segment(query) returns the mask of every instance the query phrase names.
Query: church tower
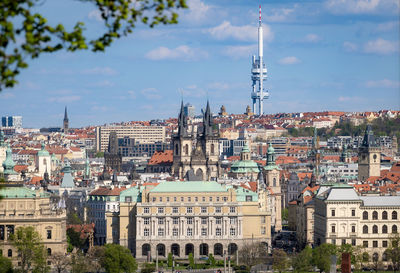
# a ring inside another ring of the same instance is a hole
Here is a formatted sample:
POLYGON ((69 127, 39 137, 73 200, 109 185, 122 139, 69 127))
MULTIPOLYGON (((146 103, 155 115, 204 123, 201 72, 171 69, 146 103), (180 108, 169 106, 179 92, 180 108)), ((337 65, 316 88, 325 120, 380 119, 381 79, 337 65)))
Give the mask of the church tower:
POLYGON ((107 152, 106 150, 104 154, 105 162, 105 170, 107 171, 110 169, 114 170, 112 171, 120 172, 121 170, 122 161, 122 157, 120 153, 119 152, 118 141, 117 134, 115 131, 111 131, 109 135, 109 142, 107 152))
POLYGON ((282 220, 281 216, 282 200, 282 196, 279 176, 280 172, 279 168, 276 164, 275 152, 273 147, 270 142, 267 152, 267 162, 264 168, 265 177, 265 181, 268 187, 271 191, 270 198, 272 198, 271 215, 271 222, 272 226, 276 232, 282 230, 282 220))
POLYGON ((372 130, 371 125, 368 125, 365 132, 362 144, 359 149, 358 162, 358 177, 359 181, 364 181, 371 176, 380 176, 381 149, 376 141, 372 130))
POLYGON ((67 108, 65 105, 65 110, 63 122, 63 132, 66 134, 68 134, 69 126, 69 121, 67 113, 67 108))

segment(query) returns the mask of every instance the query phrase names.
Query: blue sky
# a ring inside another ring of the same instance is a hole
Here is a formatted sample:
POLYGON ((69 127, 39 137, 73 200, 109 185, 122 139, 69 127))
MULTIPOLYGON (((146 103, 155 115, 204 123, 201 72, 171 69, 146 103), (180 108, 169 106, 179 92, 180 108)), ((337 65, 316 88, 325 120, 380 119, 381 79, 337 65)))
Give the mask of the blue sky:
MULTIPOLYGON (((20 83, 13 89, 7 89, 0 94, 1 115, 23 115, 24 127, 61 126, 65 104, 68 108, 71 127, 75 127, 133 120, 144 120, 177 116, 181 97, 195 106, 198 114, 209 98, 213 113, 217 112, 223 103, 229 113, 243 113, 250 102, 251 83, 250 79, 251 55, 257 53, 258 4, 261 4, 264 30, 264 57, 268 70, 268 79, 265 85, 271 94, 264 106, 265 113, 333 110, 360 111, 386 109, 400 109, 399 0, 346 0, 306 1, 274 0, 270 1, 188 0, 189 9, 180 12, 179 24, 150 28, 139 24, 131 36, 118 40, 104 53, 94 53, 87 51, 76 53, 62 52, 44 55, 29 62, 29 68, 22 72, 19 78, 20 83)), ((37 9, 47 16, 51 23, 63 22, 70 28, 77 19, 85 22, 89 37, 99 32, 103 26, 93 5, 72 0, 47 0, 37 9)))

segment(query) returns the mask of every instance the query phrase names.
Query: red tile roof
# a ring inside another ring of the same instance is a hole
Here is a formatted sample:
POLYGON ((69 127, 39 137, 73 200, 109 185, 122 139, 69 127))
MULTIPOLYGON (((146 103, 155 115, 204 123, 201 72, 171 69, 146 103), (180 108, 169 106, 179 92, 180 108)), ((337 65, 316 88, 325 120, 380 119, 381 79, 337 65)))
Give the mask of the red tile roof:
POLYGON ((168 165, 173 163, 173 151, 171 150, 167 150, 165 151, 156 151, 153 155, 149 161, 148 165, 163 165, 168 164, 168 165))

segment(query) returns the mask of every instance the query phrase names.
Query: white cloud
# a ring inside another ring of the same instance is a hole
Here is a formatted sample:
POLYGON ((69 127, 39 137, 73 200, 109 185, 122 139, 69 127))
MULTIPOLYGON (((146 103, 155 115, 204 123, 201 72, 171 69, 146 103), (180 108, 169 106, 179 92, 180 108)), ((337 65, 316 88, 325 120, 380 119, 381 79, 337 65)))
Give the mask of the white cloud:
POLYGON ((162 97, 159 93, 159 91, 155 88, 148 88, 141 90, 141 94, 145 96, 148 99, 161 99, 162 97))
MULTIPOLYGON (((250 25, 236 26, 232 25, 229 21, 224 21, 218 26, 210 28, 206 31, 213 37, 218 40, 233 39, 243 41, 257 41, 258 37, 257 27, 250 25)), ((273 40, 274 35, 269 26, 264 24, 263 29, 264 41, 268 42, 273 40)))
POLYGON ((288 56, 283 58, 278 61, 279 64, 286 65, 297 64, 301 62, 301 60, 294 56, 288 56))
POLYGON ((229 46, 225 47, 222 53, 223 55, 237 59, 245 57, 249 58, 252 54, 256 54, 257 52, 257 45, 248 45, 244 46, 229 46))
POLYGON ((383 38, 379 38, 377 39, 372 41, 368 41, 364 46, 364 52, 369 53, 371 53, 383 55, 390 54, 395 52, 398 51, 398 43, 382 39, 383 38))
POLYGON ((71 95, 73 96, 66 96, 52 97, 48 99, 49 102, 64 103, 66 103, 80 100, 81 98, 82 97, 75 95, 71 95))
POLYGON ((147 58, 151 60, 164 60, 179 59, 188 61, 191 60, 196 60, 200 59, 205 58, 209 55, 205 51, 198 49, 194 49, 190 47, 185 45, 181 45, 173 49, 171 49, 164 47, 160 47, 148 52, 145 56, 147 58))
POLYGON ((305 42, 315 43, 321 40, 321 38, 316 34, 307 34, 304 39, 305 42))
POLYGON ((291 19, 289 16, 295 11, 295 8, 283 8, 281 9, 273 9, 271 13, 272 13, 271 15, 267 15, 266 18, 267 21, 272 22, 283 22, 287 21, 291 19))
POLYGON ((229 84, 224 82, 214 82, 209 84, 206 86, 210 89, 219 90, 225 90, 229 89, 229 84))
POLYGON ((114 83, 108 80, 102 80, 104 81, 97 82, 89 85, 89 86, 94 87, 113 87, 114 85, 114 83))
POLYGON ((104 19, 101 16, 101 12, 98 10, 93 10, 89 12, 88 17, 89 19, 93 19, 97 21, 101 21, 104 19))
POLYGON ((400 82, 396 81, 394 81, 387 79, 382 79, 384 80, 371 81, 367 81, 365 84, 366 87, 371 88, 399 88, 400 86, 400 82))
POLYGON ((131 90, 127 92, 129 97, 133 99, 137 98, 136 97, 136 95, 134 91, 132 90, 131 90))
POLYGON ((343 46, 344 50, 348 52, 352 52, 357 51, 358 47, 357 44, 351 42, 345 41, 343 44, 343 46))
POLYGON ((200 22, 206 19, 207 19, 209 11, 210 11, 211 7, 210 5, 207 5, 203 2, 199 0, 188 0, 187 4, 189 8, 187 12, 183 13, 182 18, 191 22, 200 22))
POLYGON ((325 3, 326 8, 331 12, 335 14, 374 14, 378 13, 382 14, 389 13, 393 14, 398 12, 399 6, 399 0, 327 0, 325 3))
POLYGON ((117 74, 117 71, 109 67, 93 67, 95 68, 87 69, 82 71, 83 74, 92 75, 113 75, 117 74))
POLYGON ((390 21, 390 22, 381 23, 377 25, 376 30, 376 31, 380 32, 384 32, 392 30, 399 27, 399 22, 394 21, 390 21))

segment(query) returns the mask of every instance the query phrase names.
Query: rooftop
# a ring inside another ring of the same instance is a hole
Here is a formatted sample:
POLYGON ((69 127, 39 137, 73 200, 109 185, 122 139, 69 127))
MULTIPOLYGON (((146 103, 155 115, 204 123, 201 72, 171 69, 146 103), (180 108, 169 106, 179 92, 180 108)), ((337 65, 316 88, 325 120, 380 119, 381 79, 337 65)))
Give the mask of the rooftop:
POLYGON ((225 187, 214 181, 186 181, 184 182, 163 182, 158 185, 149 192, 155 193, 172 192, 227 192, 227 189, 225 187))

